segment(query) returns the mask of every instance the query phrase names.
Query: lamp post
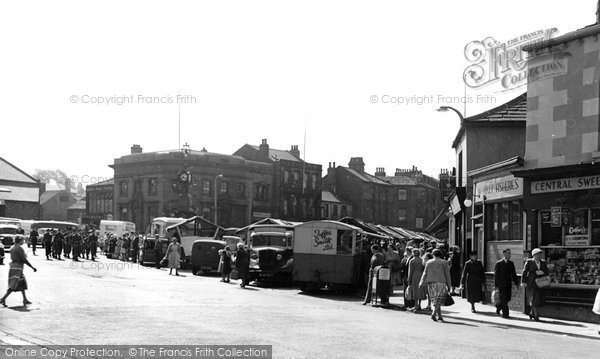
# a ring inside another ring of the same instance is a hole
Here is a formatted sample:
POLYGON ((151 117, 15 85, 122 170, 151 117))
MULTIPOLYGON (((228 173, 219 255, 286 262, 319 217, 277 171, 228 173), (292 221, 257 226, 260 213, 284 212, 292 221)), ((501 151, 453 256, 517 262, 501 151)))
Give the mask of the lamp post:
MULTIPOLYGON (((462 214, 462 225, 461 238, 462 242, 461 245, 462 251, 462 255, 463 259, 466 259, 466 253, 467 233, 466 235, 467 229, 467 225, 466 210, 464 210, 462 214)), ((456 113, 460 120, 460 124, 462 128, 464 121, 464 117, 462 113, 454 107, 448 106, 442 106, 437 109, 438 112, 445 112, 452 111, 456 113)), ((465 182, 465 188, 467 185, 465 182)), ((460 174, 460 169, 459 172, 460 174)))
POLYGON ((218 212, 217 205, 218 201, 217 192, 217 185, 218 179, 223 177, 223 175, 222 174, 218 174, 215 178, 215 184, 214 203, 215 210, 214 217, 214 221, 218 226, 217 218, 218 218, 217 214, 218 212))

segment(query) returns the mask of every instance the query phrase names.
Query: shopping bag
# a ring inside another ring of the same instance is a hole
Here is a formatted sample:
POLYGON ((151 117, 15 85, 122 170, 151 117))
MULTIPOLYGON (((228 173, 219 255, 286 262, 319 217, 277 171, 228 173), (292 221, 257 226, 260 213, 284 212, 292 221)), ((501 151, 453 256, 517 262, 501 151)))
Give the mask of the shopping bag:
POLYGON ((449 293, 446 293, 444 300, 443 306, 450 306, 454 304, 456 304, 455 303, 452 297, 449 293))
POLYGON ((548 276, 543 276, 535 279, 536 286, 539 288, 544 288, 550 286, 550 277, 548 276))
POLYGON ((405 299, 412 300, 414 296, 414 291, 412 286, 410 285, 406 287, 405 295, 405 299))
POLYGON ((494 305, 496 306, 500 305, 500 294, 498 288, 495 288, 492 293, 492 300, 494 305))
POLYGON ((235 269, 233 269, 230 274, 230 279, 233 280, 238 280, 239 278, 239 274, 237 270, 235 269))

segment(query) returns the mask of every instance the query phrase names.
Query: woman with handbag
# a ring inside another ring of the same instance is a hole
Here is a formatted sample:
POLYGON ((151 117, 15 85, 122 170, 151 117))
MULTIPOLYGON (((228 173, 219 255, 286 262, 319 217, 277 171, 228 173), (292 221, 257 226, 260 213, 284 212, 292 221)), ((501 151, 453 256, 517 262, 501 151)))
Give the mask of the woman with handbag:
POLYGON ((175 270, 175 276, 179 276, 178 270, 180 267, 180 261, 181 257, 180 250, 181 247, 177 240, 177 237, 173 237, 172 241, 169 245, 166 252, 165 256, 163 260, 168 261, 169 275, 171 275, 174 268, 175 270))
POLYGON ((448 262, 442 258, 442 253, 438 248, 432 251, 434 259, 429 260, 426 264, 424 270, 419 286, 427 285, 427 290, 432 302, 434 306, 434 310, 431 316, 432 321, 443 321, 441 313, 441 306, 444 305, 448 290, 451 286, 451 281, 448 262))
POLYGON ((544 304, 543 294, 540 286, 545 286, 544 282, 547 282, 549 273, 546 262, 541 259, 542 250, 536 247, 532 252, 532 257, 526 261, 522 274, 522 280, 521 285, 525 287, 526 303, 530 308, 529 316, 531 320, 539 321, 539 315, 538 308, 544 304))
POLYGON ((465 263, 461 280, 461 286, 466 292, 467 301, 471 304, 471 312, 476 314, 475 303, 483 300, 482 290, 482 286, 485 280, 485 272, 482 263, 477 260, 477 251, 472 250, 470 254, 470 260, 465 263))
POLYGON ((25 292, 28 288, 26 279, 23 272, 25 265, 29 266, 35 273, 37 269, 31 265, 27 259, 27 255, 22 247, 24 240, 24 236, 17 236, 14 244, 10 251, 11 261, 8 276, 8 288, 6 294, 0 299, 0 303, 5 307, 7 307, 5 300, 11 293, 19 291, 22 293, 23 301, 23 305, 32 304, 27 298, 25 292))

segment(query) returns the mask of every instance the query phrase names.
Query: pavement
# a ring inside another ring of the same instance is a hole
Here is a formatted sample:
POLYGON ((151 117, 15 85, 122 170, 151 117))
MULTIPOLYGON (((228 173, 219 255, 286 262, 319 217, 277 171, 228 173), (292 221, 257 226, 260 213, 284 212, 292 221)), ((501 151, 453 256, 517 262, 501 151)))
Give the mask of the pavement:
MULTIPOLYGON (((500 315, 496 314, 496 307, 492 305, 476 303, 476 313, 471 313, 471 305, 464 299, 459 296, 453 296, 455 304, 449 307, 442 307, 442 315, 446 318, 458 319, 466 321, 496 325, 500 327, 517 329, 562 335, 590 339, 600 340, 600 325, 598 324, 553 319, 540 317, 539 323, 529 319, 529 316, 517 311, 511 310, 509 318, 504 318, 500 315)), ((403 290, 396 290, 390 300, 390 305, 396 308, 400 308, 404 307, 403 290)), ((600 317, 591 312, 590 316, 596 316, 600 324, 600 317)), ((427 305, 427 299, 421 303, 423 308, 427 305)), ((432 311, 427 311, 423 310, 422 313, 426 313, 430 315, 432 311)))

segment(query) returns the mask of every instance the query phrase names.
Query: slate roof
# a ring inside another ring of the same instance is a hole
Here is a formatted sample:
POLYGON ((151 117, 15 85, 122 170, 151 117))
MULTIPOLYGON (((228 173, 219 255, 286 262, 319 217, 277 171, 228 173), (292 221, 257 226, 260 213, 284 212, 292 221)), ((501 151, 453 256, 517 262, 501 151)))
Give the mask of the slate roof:
POLYGON ((31 176, 25 172, 4 159, 0 156, 0 180, 12 181, 16 182, 37 183, 37 181, 31 176))
POLYGON ((350 173, 365 182, 367 182, 385 185, 390 185, 389 183, 385 181, 367 173, 363 172, 362 173, 355 170, 351 168, 345 167, 340 166, 340 168, 343 168, 350 173))
MULTIPOLYGON (((269 148, 269 154, 270 158, 274 161, 284 160, 300 162, 304 161, 294 156, 289 152, 284 150, 269 148)), ((259 146, 251 145, 247 145, 258 151, 259 150, 259 146)))
POLYGON ((453 142, 453 148, 456 148, 460 140, 464 133, 466 126, 470 124, 489 124, 501 122, 506 123, 506 122, 525 123, 527 112, 527 93, 523 93, 515 98, 503 104, 489 110, 476 115, 465 118, 453 142))
POLYGON ((327 202, 342 203, 342 201, 332 193, 329 191, 322 191, 321 200, 323 202, 327 202))

